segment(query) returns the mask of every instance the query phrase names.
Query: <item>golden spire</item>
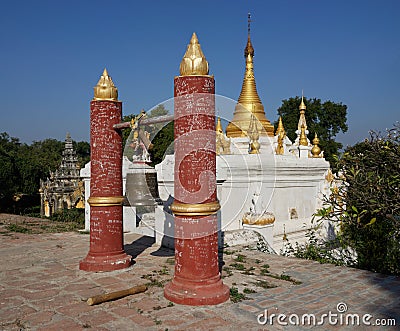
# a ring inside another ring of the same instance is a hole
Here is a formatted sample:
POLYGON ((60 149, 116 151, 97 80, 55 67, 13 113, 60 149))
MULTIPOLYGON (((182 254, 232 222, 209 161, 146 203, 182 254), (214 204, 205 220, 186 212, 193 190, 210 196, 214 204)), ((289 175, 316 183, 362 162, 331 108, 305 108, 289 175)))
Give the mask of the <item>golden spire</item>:
POLYGON ((277 129, 275 133, 275 136, 278 136, 277 141, 277 146, 275 150, 276 154, 281 155, 285 154, 284 153, 284 144, 285 132, 282 121, 282 117, 280 115, 277 129))
POLYGON ((319 145, 319 137, 318 139, 317 134, 315 131, 315 136, 312 142, 313 142, 313 146, 311 150, 312 156, 315 157, 319 157, 321 153, 321 148, 317 145, 319 145))
POLYGON ((265 115, 264 108, 257 92, 254 74, 254 64, 253 66, 254 49, 251 42, 250 33, 250 13, 248 19, 248 38, 244 53, 246 61, 246 66, 245 73, 242 85, 242 89, 235 109, 233 118, 226 128, 226 133, 228 137, 245 137, 247 128, 249 128, 252 115, 254 115, 256 120, 260 122, 262 127, 258 129, 260 135, 267 136, 265 135, 274 136, 274 131, 273 126, 265 115))
POLYGON ((217 120, 216 131, 217 133, 221 133, 221 134, 223 133, 223 129, 221 123, 220 117, 219 116, 217 120))
POLYGON ((209 70, 208 63, 202 51, 197 37, 195 33, 193 33, 192 37, 182 60, 180 64, 180 76, 190 76, 197 75, 201 76, 204 75, 208 75, 209 70))
POLYGON ((300 115, 298 125, 298 129, 299 133, 301 131, 301 127, 304 125, 306 131, 307 129, 307 127, 305 115, 306 106, 304 102, 304 98, 302 94, 302 96, 300 106, 299 105, 300 115))
POLYGON ((302 94, 302 96, 301 103, 299 107, 299 110, 304 110, 305 111, 306 110, 306 106, 304 102, 304 98, 302 94))
POLYGON ((93 100, 102 100, 117 101, 118 97, 118 91, 113 82, 111 77, 109 76, 107 71, 105 67, 102 75, 99 80, 97 84, 94 88, 94 96, 93 100))
POLYGON ((285 133, 284 127, 282 122, 282 118, 280 115, 277 129, 275 133, 275 136, 279 135, 280 132, 283 132, 284 135, 285 133))
POLYGON ((251 42, 250 36, 251 24, 250 26, 251 20, 251 15, 252 14, 248 13, 248 38, 247 43, 244 51, 244 55, 246 59, 249 53, 252 56, 250 57, 254 57, 254 49, 251 42))
POLYGON ((299 145, 304 146, 308 146, 307 136, 306 135, 305 131, 306 129, 304 125, 302 125, 301 128, 301 132, 299 141, 299 145))

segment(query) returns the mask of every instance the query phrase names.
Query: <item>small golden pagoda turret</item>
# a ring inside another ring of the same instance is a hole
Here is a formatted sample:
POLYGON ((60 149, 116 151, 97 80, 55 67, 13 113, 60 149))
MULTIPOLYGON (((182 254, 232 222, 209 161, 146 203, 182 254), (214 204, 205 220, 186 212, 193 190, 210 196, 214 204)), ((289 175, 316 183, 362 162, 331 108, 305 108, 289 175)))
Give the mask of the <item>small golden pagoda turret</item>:
POLYGON ((280 132, 284 132, 282 133, 285 134, 284 125, 283 127, 282 117, 280 116, 279 118, 278 125, 277 129, 275 133, 275 136, 278 136, 280 132))
POLYGON ((217 155, 226 154, 231 154, 230 146, 231 144, 231 140, 225 137, 221 123, 220 117, 219 116, 217 120, 216 131, 216 153, 217 155))
POLYGON ((249 154, 259 154, 260 144, 258 141, 259 137, 259 132, 257 124, 257 121, 254 115, 253 113, 251 119, 249 128, 247 132, 250 139, 250 149, 249 154))
POLYGON ((300 137, 299 141, 299 145, 304 146, 308 146, 308 142, 307 137, 305 132, 306 128, 305 128, 304 124, 302 124, 301 129, 300 137))
POLYGON ((307 125, 305 115, 306 106, 304 102, 304 98, 302 94, 301 103, 299 107, 300 113, 300 115, 298 125, 298 131, 301 132, 301 128, 304 124, 305 130, 307 130, 307 125))
POLYGON ((187 49, 180 64, 180 76, 201 76, 208 75, 209 71, 209 66, 207 61, 201 49, 196 33, 193 33, 190 42, 187 47, 187 49))
POLYGON ((319 146, 319 139, 317 135, 317 133, 315 133, 315 136, 312 142, 313 142, 313 146, 311 150, 312 157, 316 158, 321 157, 322 157, 321 152, 321 148, 319 146))
POLYGON ((109 76, 107 71, 105 67, 102 75, 99 80, 97 84, 94 88, 94 96, 93 100, 102 100, 117 101, 118 97, 118 91, 113 82, 111 77, 109 76))
POLYGON ((221 123, 221 121, 220 117, 218 117, 217 122, 216 128, 216 132, 219 133, 223 134, 223 129, 221 123))
POLYGON ((274 131, 273 126, 267 118, 264 111, 264 107, 257 92, 254 74, 254 67, 253 63, 254 51, 250 37, 250 13, 248 19, 248 38, 244 53, 246 61, 246 68, 241 91, 234 113, 233 119, 228 125, 226 129, 226 135, 229 137, 246 137, 246 131, 249 127, 253 114, 257 121, 261 123, 261 125, 258 129, 261 136, 274 136, 274 131))

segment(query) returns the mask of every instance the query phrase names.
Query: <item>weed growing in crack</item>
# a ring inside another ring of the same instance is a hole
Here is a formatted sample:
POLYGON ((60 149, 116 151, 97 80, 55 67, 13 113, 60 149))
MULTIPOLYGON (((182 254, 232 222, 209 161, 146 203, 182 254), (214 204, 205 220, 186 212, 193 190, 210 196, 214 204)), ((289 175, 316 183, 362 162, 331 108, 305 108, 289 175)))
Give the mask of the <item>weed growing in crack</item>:
POLYGON ((230 300, 234 303, 241 302, 239 301, 250 299, 243 294, 244 293, 240 293, 237 287, 231 287, 230 290, 230 300))

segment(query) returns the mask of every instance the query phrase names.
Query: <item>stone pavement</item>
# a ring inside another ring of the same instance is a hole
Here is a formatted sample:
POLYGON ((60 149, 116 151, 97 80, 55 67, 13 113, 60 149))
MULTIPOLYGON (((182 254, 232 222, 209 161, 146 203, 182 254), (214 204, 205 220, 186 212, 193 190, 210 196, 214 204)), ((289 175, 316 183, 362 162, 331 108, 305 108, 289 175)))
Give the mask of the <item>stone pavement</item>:
MULTIPOLYGON (((44 234, 15 234, 0 235, 0 330, 163 330, 277 330, 290 329, 295 330, 310 329, 308 322, 313 323, 312 316, 302 314, 314 314, 318 323, 325 314, 338 314, 337 324, 333 327, 326 316, 322 326, 315 326, 314 329, 333 330, 399 330, 400 320, 400 278, 310 261, 267 254, 240 246, 225 248, 223 257, 224 261, 223 270, 224 283, 233 289, 231 301, 215 306, 192 307, 173 304, 163 297, 163 285, 172 278, 174 265, 173 252, 155 245, 152 238, 133 234, 125 235, 125 250, 134 257, 135 264, 128 269, 104 273, 87 273, 78 269, 79 261, 88 253, 89 239, 88 234, 70 233, 44 234), (139 284, 148 284, 148 291, 95 306, 87 306, 86 299, 90 296, 128 288, 139 284), (389 319, 396 319, 397 326, 388 327, 346 326, 346 319, 351 323, 356 314, 362 319, 364 314, 373 315, 367 322, 379 322, 394 323, 389 319), (258 324, 257 316, 267 310, 269 318, 273 314, 285 314, 279 324, 275 316, 272 324, 258 324), (296 315, 300 318, 297 326, 285 326, 281 323, 296 322, 296 315), (232 302, 241 299, 234 293, 237 289, 238 294, 244 294, 247 298, 238 302, 232 302)), ((335 322, 335 315, 330 319, 335 322)))

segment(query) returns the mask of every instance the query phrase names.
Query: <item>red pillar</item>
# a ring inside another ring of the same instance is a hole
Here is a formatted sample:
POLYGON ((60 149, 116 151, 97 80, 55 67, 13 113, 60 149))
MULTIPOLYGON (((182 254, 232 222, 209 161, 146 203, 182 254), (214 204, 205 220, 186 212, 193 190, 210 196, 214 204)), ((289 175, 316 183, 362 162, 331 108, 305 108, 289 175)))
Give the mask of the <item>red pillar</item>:
POLYGON ((175 273, 172 281, 165 286, 164 294, 167 299, 178 304, 197 305, 212 305, 221 303, 229 299, 229 288, 222 283, 218 260, 218 238, 217 217, 216 213, 220 207, 216 194, 215 111, 215 94, 214 78, 210 76, 180 76, 175 78, 174 84, 175 106, 175 168, 174 191, 175 199, 171 209, 175 215, 175 273))
POLYGON ((90 123, 91 169, 90 197, 88 201, 90 205, 90 249, 87 255, 80 263, 79 268, 86 271, 110 271, 129 267, 132 258, 124 252, 123 245, 122 208, 123 197, 122 186, 122 138, 121 133, 113 129, 113 125, 122 122, 122 102, 114 100, 103 100, 99 99, 91 101, 90 123))

